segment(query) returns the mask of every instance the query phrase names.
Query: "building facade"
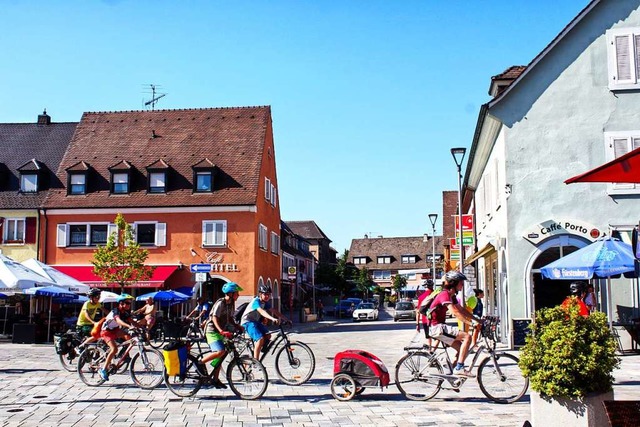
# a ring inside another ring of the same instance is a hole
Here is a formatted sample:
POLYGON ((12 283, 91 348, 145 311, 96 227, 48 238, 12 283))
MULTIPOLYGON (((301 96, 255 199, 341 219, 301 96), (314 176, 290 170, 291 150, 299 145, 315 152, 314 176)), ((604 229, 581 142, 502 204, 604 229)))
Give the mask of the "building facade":
MULTIPOLYGON (((639 1, 592 1, 529 65, 511 67, 491 80, 490 95, 494 98, 481 108, 465 176, 464 212, 475 213, 476 253, 467 253, 466 262, 475 266, 479 285, 485 289, 487 311, 504 319, 501 330, 503 339, 519 345, 518 322, 532 319, 536 309, 558 305, 568 293, 569 282, 545 279, 540 273, 541 267, 586 245, 603 235, 613 235, 629 241, 629 233, 638 220, 640 189, 637 185, 589 184, 564 185, 567 178, 590 169, 640 146, 640 114, 635 106, 640 102, 640 58, 632 45, 640 33, 639 1), (630 46, 634 56, 626 55, 630 46)), ((604 292, 604 282, 595 280, 600 308, 605 311, 610 297, 614 308, 609 317, 622 325, 638 315, 638 280, 615 279, 611 296, 604 292)))

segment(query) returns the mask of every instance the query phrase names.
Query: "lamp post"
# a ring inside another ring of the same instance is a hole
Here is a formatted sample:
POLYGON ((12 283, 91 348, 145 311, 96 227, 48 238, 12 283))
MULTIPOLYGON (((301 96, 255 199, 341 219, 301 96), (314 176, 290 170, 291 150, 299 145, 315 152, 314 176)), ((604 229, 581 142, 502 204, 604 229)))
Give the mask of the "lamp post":
MULTIPOLYGON (((466 152, 466 148, 462 147, 450 148, 451 153, 457 168, 458 180, 458 226, 456 230, 456 234, 458 239, 459 251, 459 269, 460 273, 463 273, 464 252, 462 224, 462 186, 461 188, 462 180, 461 168, 466 152)), ((462 297, 463 305, 465 300, 464 287, 462 290, 462 297)))
POLYGON ((432 213, 428 215, 428 217, 432 226, 432 279, 435 285, 436 276, 436 272, 435 249, 435 226, 437 219, 438 215, 434 213, 432 213))

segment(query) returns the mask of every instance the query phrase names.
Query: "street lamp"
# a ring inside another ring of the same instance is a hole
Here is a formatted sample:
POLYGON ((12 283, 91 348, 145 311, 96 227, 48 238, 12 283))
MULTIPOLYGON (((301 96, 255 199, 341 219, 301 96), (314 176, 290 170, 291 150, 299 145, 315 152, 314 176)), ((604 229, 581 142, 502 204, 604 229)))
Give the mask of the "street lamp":
POLYGON ((462 274, 463 270, 464 252, 464 247, 462 237, 462 191, 461 185, 462 179, 461 168, 466 152, 466 148, 462 147, 450 149, 453 158, 457 167, 458 179, 458 226, 456 230, 460 252, 459 270, 462 274))
POLYGON ((434 213, 432 213, 428 215, 428 217, 432 226, 432 279, 435 285, 436 276, 436 272, 435 249, 435 226, 437 219, 438 215, 434 213))

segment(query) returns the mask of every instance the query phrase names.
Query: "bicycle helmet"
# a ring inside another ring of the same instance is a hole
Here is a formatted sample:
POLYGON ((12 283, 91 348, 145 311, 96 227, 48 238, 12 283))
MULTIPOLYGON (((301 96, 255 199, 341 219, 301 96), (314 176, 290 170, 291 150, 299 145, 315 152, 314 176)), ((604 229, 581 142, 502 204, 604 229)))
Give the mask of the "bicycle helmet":
POLYGON ((119 295, 116 300, 118 303, 129 300, 133 300, 134 298, 134 297, 128 294, 124 293, 120 295, 119 295))
POLYGON ((582 282, 572 282, 570 285, 570 291, 571 295, 575 295, 579 296, 586 292, 586 287, 584 283, 582 282))
POLYGON ((224 284, 222 288, 222 292, 225 294, 242 291, 243 290, 237 283, 233 282, 229 282, 224 284))
POLYGON ((450 284, 455 283, 457 283, 464 280, 468 280, 466 276, 460 272, 455 270, 453 270, 446 273, 445 272, 444 278, 446 282, 450 284))
POLYGON ((101 290, 97 288, 91 288, 89 292, 88 291, 88 296, 89 298, 98 297, 101 295, 101 290))
POLYGON ((266 294, 270 294, 272 293, 272 289, 269 285, 265 285, 263 284, 259 286, 259 293, 266 294))
POLYGON ((428 279, 425 284, 425 286, 429 289, 433 289, 434 287, 434 281, 430 279, 428 279))

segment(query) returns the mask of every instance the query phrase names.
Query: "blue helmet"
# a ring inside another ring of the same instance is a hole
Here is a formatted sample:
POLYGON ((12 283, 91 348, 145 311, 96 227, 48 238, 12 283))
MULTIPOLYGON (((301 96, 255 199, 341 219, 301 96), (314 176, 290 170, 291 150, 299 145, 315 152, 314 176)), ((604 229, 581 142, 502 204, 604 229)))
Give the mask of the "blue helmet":
POLYGON ((225 294, 242 291, 243 290, 237 283, 233 282, 229 282, 224 284, 222 288, 222 292, 225 294))
POLYGON ((129 300, 133 300, 134 298, 134 297, 128 294, 124 293, 120 295, 119 295, 116 300, 118 303, 129 300))

